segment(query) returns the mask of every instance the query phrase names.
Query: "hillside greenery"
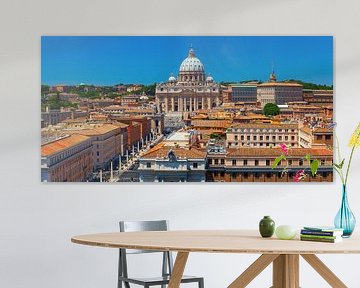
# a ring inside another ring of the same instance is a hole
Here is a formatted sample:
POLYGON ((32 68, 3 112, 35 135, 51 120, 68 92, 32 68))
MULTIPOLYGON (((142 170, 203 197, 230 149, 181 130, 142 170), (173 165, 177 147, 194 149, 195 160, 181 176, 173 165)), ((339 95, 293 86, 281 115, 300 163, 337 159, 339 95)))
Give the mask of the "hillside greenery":
POLYGON ((328 86, 328 85, 317 84, 308 82, 304 82, 300 80, 289 79, 282 82, 293 83, 297 83, 303 85, 303 89, 320 90, 333 90, 333 85, 328 86))

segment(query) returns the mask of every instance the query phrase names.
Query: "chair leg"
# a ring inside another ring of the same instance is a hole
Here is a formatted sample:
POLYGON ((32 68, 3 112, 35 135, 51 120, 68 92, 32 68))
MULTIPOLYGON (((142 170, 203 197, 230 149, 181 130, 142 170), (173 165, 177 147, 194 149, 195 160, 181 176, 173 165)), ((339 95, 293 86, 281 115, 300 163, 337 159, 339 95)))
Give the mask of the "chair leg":
POLYGON ((119 250, 119 254, 118 267, 118 283, 117 288, 122 288, 122 282, 119 278, 119 277, 123 275, 122 259, 122 254, 120 248, 119 250))
POLYGON ((203 278, 199 280, 198 285, 199 288, 204 288, 204 279, 203 278))

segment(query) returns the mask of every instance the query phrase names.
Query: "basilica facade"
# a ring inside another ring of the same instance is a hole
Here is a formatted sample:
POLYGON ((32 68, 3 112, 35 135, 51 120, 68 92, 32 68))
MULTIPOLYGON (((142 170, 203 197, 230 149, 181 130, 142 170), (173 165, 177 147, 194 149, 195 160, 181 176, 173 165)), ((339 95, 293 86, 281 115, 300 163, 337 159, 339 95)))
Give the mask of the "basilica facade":
POLYGON ((220 85, 216 83, 210 75, 206 76, 203 64, 201 62, 195 55, 195 51, 191 48, 186 59, 184 59, 180 66, 177 78, 175 78, 172 74, 166 83, 161 83, 156 86, 156 102, 158 113, 183 112, 189 112, 201 109, 209 109, 221 105, 220 96, 220 85))

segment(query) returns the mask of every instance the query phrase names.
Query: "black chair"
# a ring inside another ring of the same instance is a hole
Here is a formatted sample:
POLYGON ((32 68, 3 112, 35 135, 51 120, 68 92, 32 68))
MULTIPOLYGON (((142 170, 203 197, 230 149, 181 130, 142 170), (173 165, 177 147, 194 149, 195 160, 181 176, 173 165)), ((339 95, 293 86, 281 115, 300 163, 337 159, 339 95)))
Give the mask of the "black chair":
MULTIPOLYGON (((172 271, 173 265, 172 253, 168 251, 167 252, 143 250, 127 249, 119 249, 118 282, 118 288, 122 288, 122 284, 124 283, 125 288, 130 288, 130 283, 143 286, 145 288, 152 286, 160 286, 164 288, 168 285, 172 271), (160 277, 144 278, 133 278, 128 276, 127 265, 127 254, 140 254, 142 253, 163 253, 162 274, 160 277)), ((159 221, 120 221, 120 232, 149 231, 168 231, 168 222, 164 219, 159 221)), ((204 281, 203 277, 185 276, 182 277, 181 283, 198 283, 198 288, 204 288, 204 281)))

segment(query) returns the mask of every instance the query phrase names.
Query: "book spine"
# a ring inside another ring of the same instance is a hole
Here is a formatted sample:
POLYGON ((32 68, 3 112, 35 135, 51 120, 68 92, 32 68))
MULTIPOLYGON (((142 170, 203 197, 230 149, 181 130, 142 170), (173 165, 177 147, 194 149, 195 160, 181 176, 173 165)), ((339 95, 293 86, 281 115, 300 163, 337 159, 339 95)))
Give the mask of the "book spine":
POLYGON ((338 236, 331 236, 315 235, 310 235, 300 234, 301 237, 306 238, 322 239, 334 239, 339 238, 342 236, 336 237, 338 236))
POLYGON ((334 232, 330 231, 323 231, 307 230, 303 230, 305 229, 301 230, 301 234, 306 235, 310 235, 327 236, 334 236, 334 232))
POLYGON ((321 242, 331 243, 335 243, 336 240, 334 239, 319 238, 301 237, 301 239, 300 237, 301 241, 306 241, 321 242))

